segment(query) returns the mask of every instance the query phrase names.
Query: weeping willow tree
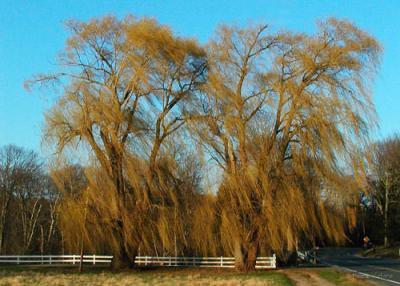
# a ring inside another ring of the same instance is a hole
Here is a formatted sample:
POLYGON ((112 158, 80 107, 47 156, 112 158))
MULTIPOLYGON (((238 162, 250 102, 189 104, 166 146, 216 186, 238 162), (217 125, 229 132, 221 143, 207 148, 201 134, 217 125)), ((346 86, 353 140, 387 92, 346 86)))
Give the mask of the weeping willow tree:
POLYGON ((60 72, 55 74, 39 75, 27 84, 55 82, 61 84, 63 92, 54 105, 46 114, 45 141, 55 145, 58 155, 69 147, 83 146, 92 159, 95 171, 87 174, 89 183, 87 199, 93 202, 91 210, 87 215, 97 233, 91 235, 93 240, 97 237, 107 237, 114 256, 113 264, 115 268, 127 265, 132 265, 140 244, 146 243, 146 225, 154 226, 153 218, 159 218, 159 205, 166 201, 171 204, 176 201, 163 197, 172 193, 170 187, 177 181, 169 170, 158 165, 163 153, 169 161, 163 144, 185 123, 179 112, 205 78, 207 66, 205 52, 194 40, 179 38, 173 35, 168 27, 159 25, 153 20, 128 17, 120 21, 114 17, 106 17, 85 22, 69 21, 68 26, 72 34, 59 58, 60 72))
POLYGON ((258 26, 246 28, 223 26, 208 46, 210 70, 208 82, 197 104, 191 111, 191 125, 198 135, 209 157, 214 159, 224 172, 224 179, 218 190, 217 214, 220 219, 220 233, 222 248, 235 255, 237 269, 246 271, 254 269, 257 255, 261 252, 274 252, 284 255, 294 249, 302 241, 312 242, 322 237, 338 242, 344 242, 346 227, 354 225, 354 212, 351 207, 359 185, 364 179, 364 161, 360 151, 368 141, 369 129, 375 126, 375 110, 370 96, 369 85, 379 61, 380 47, 374 38, 348 22, 332 19, 318 24, 318 31, 312 35, 281 32, 270 34, 267 26, 258 26), (355 178, 356 183, 348 184, 348 175, 355 178))
MULTIPOLYGON (((314 243, 318 238, 341 242, 345 239, 345 228, 354 225, 353 199, 364 178, 364 162, 360 150, 368 143, 369 129, 375 125, 375 111, 370 96, 369 86, 379 60, 380 46, 372 37, 348 22, 331 19, 318 25, 318 31, 312 35, 285 32, 271 33, 266 25, 244 28, 223 26, 205 49, 192 40, 175 37, 168 28, 148 19, 104 17, 86 23, 71 21, 67 24, 72 33, 60 58, 60 73, 36 76, 30 83, 58 82, 64 91, 46 115, 45 141, 54 145, 59 156, 66 150, 88 151, 89 162, 85 169, 85 185, 76 195, 64 191, 61 220, 64 229, 80 229, 68 239, 72 247, 111 251, 114 256, 114 267, 132 264, 140 248, 142 253, 198 254, 211 255, 223 252, 235 255, 237 270, 254 270, 257 254, 274 252, 283 256, 295 249, 299 243, 314 243), (205 193, 202 183, 203 165, 211 157, 219 166, 223 176, 215 195, 205 193), (196 152, 197 143, 207 153, 196 152), (196 141, 188 141, 189 130, 196 141)), ((58 175, 60 189, 64 189, 69 175, 58 175)))

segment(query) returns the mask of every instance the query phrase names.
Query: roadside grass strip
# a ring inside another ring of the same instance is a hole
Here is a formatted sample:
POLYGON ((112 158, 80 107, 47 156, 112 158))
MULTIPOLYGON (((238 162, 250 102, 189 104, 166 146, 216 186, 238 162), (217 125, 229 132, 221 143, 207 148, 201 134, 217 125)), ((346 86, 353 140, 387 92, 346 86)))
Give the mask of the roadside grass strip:
POLYGON ((355 277, 347 273, 333 269, 320 269, 322 270, 317 270, 316 273, 322 278, 330 282, 335 285, 348 286, 350 286, 373 285, 364 280, 365 279, 355 277))

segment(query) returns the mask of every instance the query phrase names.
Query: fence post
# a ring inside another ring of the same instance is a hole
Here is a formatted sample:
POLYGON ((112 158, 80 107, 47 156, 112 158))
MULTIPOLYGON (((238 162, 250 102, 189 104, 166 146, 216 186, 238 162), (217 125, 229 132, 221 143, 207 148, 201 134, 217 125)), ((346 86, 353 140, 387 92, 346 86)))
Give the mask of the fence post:
POLYGON ((223 267, 223 256, 221 256, 220 259, 220 266, 223 267))
POLYGON ((75 255, 73 255, 73 265, 75 265, 75 255))
POLYGON ((171 257, 169 257, 169 266, 171 266, 171 257))
POLYGON ((43 264, 43 255, 41 255, 41 264, 43 264))
POLYGON ((50 255, 49 259, 49 263, 51 266, 52 262, 52 257, 50 255))
POLYGON ((276 268, 276 255, 274 252, 273 257, 273 265, 272 263, 273 268, 276 268))
POLYGON ((145 256, 145 266, 147 266, 147 256, 145 256))
POLYGON ((94 266, 96 262, 95 255, 96 254, 93 254, 93 264, 94 266))
POLYGON ((20 258, 21 257, 17 256, 17 263, 19 266, 20 262, 20 258))

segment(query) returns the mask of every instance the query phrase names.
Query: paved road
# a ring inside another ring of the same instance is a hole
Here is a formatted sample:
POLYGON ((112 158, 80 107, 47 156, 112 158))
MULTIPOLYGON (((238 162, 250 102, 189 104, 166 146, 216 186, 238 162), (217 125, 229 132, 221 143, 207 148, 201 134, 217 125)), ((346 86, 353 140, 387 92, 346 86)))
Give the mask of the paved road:
POLYGON ((338 266, 357 275, 366 277, 375 281, 383 285, 400 285, 400 260, 384 258, 366 258, 354 255, 361 249, 349 248, 324 248, 319 251, 318 255, 322 263, 325 263, 331 265, 338 266))

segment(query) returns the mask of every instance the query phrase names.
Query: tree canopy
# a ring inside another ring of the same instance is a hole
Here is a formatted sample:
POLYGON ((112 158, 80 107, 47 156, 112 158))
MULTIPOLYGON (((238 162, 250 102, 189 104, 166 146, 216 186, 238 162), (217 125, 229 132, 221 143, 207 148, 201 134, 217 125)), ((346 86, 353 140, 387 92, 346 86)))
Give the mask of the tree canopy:
POLYGON ((375 111, 370 92, 370 84, 379 63, 381 47, 374 38, 347 21, 332 19, 318 23, 318 30, 312 35, 282 31, 277 32, 264 25, 242 27, 223 25, 204 47, 192 39, 178 37, 167 27, 147 18, 138 19, 130 16, 122 20, 112 17, 94 19, 87 22, 67 22, 72 34, 60 56, 60 73, 36 76, 31 83, 59 80, 64 90, 46 116, 45 140, 54 144, 59 154, 68 146, 85 145, 92 157, 86 172, 88 185, 75 205, 82 215, 82 209, 77 206, 86 200, 85 215, 76 216, 90 223, 81 225, 88 240, 93 239, 110 246, 117 261, 132 262, 140 249, 160 251, 156 247, 161 244, 163 250, 180 247, 182 252, 197 251, 205 253, 225 252, 235 255, 237 269, 254 270, 257 254, 275 252, 283 257, 298 247, 299 243, 314 243, 318 240, 345 241, 345 228, 354 226, 354 200, 360 187, 365 181, 365 161, 361 150, 369 143, 369 130, 375 126, 375 111), (201 180, 212 160, 218 165, 222 174, 221 184, 214 187, 215 193, 205 190, 201 180), (210 218, 206 224, 199 216, 210 218), (349 183, 349 176, 355 177, 354 183, 349 183))

